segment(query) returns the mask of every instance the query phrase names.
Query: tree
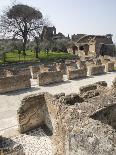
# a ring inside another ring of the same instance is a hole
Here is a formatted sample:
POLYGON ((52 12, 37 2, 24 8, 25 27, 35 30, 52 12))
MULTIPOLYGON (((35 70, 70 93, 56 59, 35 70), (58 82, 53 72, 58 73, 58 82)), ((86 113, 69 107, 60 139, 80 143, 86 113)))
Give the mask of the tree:
POLYGON ((14 5, 6 11, 5 12, 1 17, 0 21, 0 25, 1 31, 6 36, 12 36, 14 38, 22 38, 23 40, 23 54, 26 55, 25 51, 26 49, 26 45, 29 37, 33 36, 33 34, 39 31, 43 28, 44 23, 45 23, 41 12, 38 10, 37 10, 34 8, 27 5, 17 4, 18 5, 14 5))

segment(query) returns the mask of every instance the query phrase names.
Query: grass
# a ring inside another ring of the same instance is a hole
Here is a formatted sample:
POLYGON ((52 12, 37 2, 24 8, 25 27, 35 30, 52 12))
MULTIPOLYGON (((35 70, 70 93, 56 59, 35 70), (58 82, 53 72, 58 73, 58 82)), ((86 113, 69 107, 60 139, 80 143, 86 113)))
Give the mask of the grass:
MULTIPOLYGON (((20 57, 20 61, 19 58, 18 51, 10 52, 6 53, 5 56, 5 62, 8 63, 13 62, 17 62, 32 61, 44 60, 46 61, 53 60, 62 59, 71 58, 74 56, 68 53, 58 52, 49 52, 48 55, 45 51, 41 51, 38 55, 39 58, 37 58, 39 59, 35 58, 35 54, 34 51, 32 51, 28 50, 27 52, 26 50, 26 55, 24 59, 24 57, 21 53, 20 57)), ((0 59, 0 63, 3 63, 2 59, 1 61, 0 59)))

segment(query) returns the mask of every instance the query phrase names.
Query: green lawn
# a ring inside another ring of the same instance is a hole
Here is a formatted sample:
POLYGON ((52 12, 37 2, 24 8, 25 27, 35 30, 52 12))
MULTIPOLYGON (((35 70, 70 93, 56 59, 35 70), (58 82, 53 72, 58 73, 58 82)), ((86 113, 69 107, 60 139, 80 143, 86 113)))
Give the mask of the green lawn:
MULTIPOLYGON (((46 60, 52 60, 56 59, 54 60, 59 59, 70 58, 74 56, 68 53, 58 52, 49 52, 48 54, 43 51, 42 51, 38 54, 39 58, 37 60, 35 57, 35 53, 32 51, 28 50, 27 52, 26 50, 26 55, 24 59, 24 57, 21 53, 20 57, 20 61, 19 58, 19 56, 17 51, 11 52, 5 54, 5 62, 16 62, 27 61, 31 61, 46 60)), ((0 63, 3 63, 2 59, 1 61, 0 59, 0 63)))

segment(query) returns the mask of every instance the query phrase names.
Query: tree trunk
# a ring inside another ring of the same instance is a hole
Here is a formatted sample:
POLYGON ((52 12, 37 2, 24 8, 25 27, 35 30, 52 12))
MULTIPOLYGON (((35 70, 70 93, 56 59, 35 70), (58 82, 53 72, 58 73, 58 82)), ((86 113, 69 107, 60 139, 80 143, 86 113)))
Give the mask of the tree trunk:
POLYGON ((24 39, 23 44, 23 55, 26 56, 26 51, 25 53, 26 49, 27 39, 26 35, 23 39, 24 39))

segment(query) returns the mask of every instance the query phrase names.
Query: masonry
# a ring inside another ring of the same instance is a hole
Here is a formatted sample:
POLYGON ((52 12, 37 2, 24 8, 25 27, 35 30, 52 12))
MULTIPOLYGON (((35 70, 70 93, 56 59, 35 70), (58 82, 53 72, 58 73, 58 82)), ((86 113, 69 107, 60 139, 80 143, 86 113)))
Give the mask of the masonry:
POLYGON ((9 77, 0 78, 0 93, 4 93, 8 92, 22 89, 29 88, 31 87, 30 78, 29 76, 25 75, 18 75, 9 77))
POLYGON ((63 80, 63 74, 59 71, 54 71, 50 72, 46 72, 38 74, 38 84, 41 86, 54 83, 62 82, 63 80))

